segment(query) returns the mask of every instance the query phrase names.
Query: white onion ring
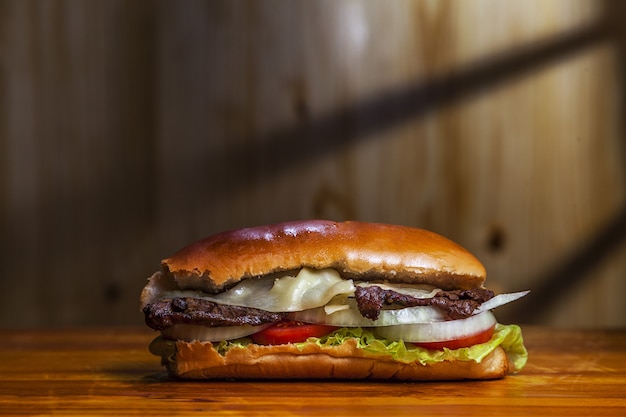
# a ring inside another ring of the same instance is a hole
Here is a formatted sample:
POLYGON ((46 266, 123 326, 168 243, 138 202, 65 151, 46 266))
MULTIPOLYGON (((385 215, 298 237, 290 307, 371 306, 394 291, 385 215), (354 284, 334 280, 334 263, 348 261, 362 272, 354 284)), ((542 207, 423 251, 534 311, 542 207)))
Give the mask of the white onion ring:
POLYGON ((288 317, 292 320, 310 323, 323 324, 341 327, 373 327, 432 322, 440 322, 446 319, 446 314, 442 311, 434 307, 428 306, 419 306, 390 310, 380 310, 379 318, 376 320, 372 320, 365 317, 355 308, 337 311, 331 314, 326 314, 324 307, 291 313, 288 317))
POLYGON ((496 317, 489 311, 463 319, 453 320, 441 322, 413 324, 407 324, 392 326, 380 327, 375 330, 378 334, 390 340, 402 340, 406 342, 437 342, 461 339, 479 334, 487 330, 496 324, 496 317))
POLYGON ((216 327, 209 327, 197 325, 179 324, 173 326, 163 331, 162 334, 167 339, 181 340, 190 342, 195 340, 202 341, 219 342, 219 341, 236 339, 256 333, 272 325, 272 323, 256 326, 246 325, 238 326, 216 327))
POLYGON ((499 294, 488 300, 481 305, 474 313, 475 314, 494 309, 498 307, 509 303, 523 297, 531 291, 527 290, 528 291, 524 291, 512 293, 499 294))

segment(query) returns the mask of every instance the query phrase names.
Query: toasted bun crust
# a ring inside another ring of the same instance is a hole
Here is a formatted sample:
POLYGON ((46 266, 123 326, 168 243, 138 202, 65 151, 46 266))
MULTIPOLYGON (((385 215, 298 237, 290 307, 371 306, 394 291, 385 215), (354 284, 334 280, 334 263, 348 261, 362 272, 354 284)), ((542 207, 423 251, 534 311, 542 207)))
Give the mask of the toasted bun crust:
POLYGON ((369 356, 353 344, 345 343, 338 347, 322 348, 313 344, 300 350, 293 345, 262 346, 254 345, 244 348, 231 348, 224 357, 218 353, 210 342, 191 342, 177 341, 176 362, 168 364, 168 370, 171 376, 187 379, 368 379, 403 380, 451 380, 474 379, 495 379, 504 377, 508 372, 509 368, 507 356, 502 348, 498 347, 479 363, 472 361, 447 361, 424 365, 417 363, 405 364, 385 358, 369 356))
POLYGON ((218 292, 232 286, 242 279, 308 267, 317 269, 334 268, 344 276, 361 280, 384 279, 392 282, 425 283, 444 289, 466 289, 480 287, 486 278, 485 268, 471 253, 455 243, 433 232, 403 226, 350 221, 341 223, 321 220, 307 220, 282 223, 230 231, 214 235, 187 246, 169 258, 162 261, 163 271, 173 276, 179 288, 218 292))

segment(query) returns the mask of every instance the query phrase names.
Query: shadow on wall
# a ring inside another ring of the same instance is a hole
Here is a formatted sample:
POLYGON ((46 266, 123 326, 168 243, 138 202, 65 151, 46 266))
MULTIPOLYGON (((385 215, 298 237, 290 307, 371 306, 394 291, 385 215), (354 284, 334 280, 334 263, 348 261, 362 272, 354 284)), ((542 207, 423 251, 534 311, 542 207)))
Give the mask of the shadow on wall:
MULTIPOLYGON (((266 159, 262 170, 254 170, 257 174, 256 181, 262 181, 285 172, 297 165, 349 147, 355 143, 368 140, 381 131, 391 128, 407 120, 418 119, 448 106, 467 99, 531 73, 540 71, 545 67, 611 38, 612 31, 601 21, 567 34, 525 47, 518 47, 515 51, 478 62, 474 65, 430 80, 426 83, 403 87, 380 95, 368 101, 364 101, 339 112, 330 114, 313 121, 305 121, 300 126, 272 133, 256 140, 251 140, 212 155, 198 155, 203 160, 193 166, 214 167, 215 171, 210 174, 218 177, 224 167, 235 165, 252 167, 262 154, 266 159), (359 137, 351 137, 345 133, 356 130, 349 128, 358 121, 359 137)), ((243 175, 231 179, 220 192, 229 193, 244 185, 250 176, 243 175)))
MULTIPOLYGON (((391 91, 370 100, 313 121, 306 120, 298 127, 276 132, 253 141, 246 142, 246 146, 232 147, 208 160, 196 165, 215 167, 214 175, 218 175, 222 167, 237 163, 241 166, 253 167, 260 154, 264 156, 264 169, 254 171, 262 174, 256 181, 268 180, 290 169, 293 164, 299 164, 351 146, 358 141, 366 141, 379 132, 406 120, 418 118, 533 72, 578 53, 601 42, 614 42, 617 46, 621 66, 626 68, 626 30, 617 17, 626 14, 626 9, 620 2, 607 1, 605 18, 590 25, 560 36, 486 60, 451 74, 445 74, 426 83, 391 91), (359 138, 346 136, 346 132, 356 131, 350 125, 358 120, 359 138)), ((529 323, 541 323, 558 300, 565 297, 599 264, 626 241, 626 206, 604 228, 541 276, 528 281, 541 284, 520 304, 503 312, 504 321, 529 323)), ((249 176, 243 175, 238 179, 232 177, 227 189, 219 190, 226 193, 244 185, 249 176)), ((622 103, 626 103, 626 88, 622 93, 622 103)), ((621 145, 626 153, 626 137, 621 145)), ((626 132, 626 125, 621 130, 626 132)))

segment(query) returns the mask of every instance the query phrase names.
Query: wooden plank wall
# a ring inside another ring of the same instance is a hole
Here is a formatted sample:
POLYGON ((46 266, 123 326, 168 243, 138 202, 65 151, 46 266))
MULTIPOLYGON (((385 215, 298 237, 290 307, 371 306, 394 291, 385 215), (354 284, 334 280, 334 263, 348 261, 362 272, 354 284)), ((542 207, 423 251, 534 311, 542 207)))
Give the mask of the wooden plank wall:
POLYGON ((136 298, 148 275, 158 268, 159 260, 193 239, 225 229, 299 218, 359 219, 425 227, 446 235, 472 250, 487 266, 489 286, 499 291, 534 290, 524 307, 504 309, 498 314, 505 320, 573 327, 626 325, 626 247, 623 240, 626 196, 623 89, 620 68, 624 50, 603 31, 618 6, 611 2, 555 0, 549 1, 318 1, 62 1, 0 0, 0 327, 141 324, 136 298))

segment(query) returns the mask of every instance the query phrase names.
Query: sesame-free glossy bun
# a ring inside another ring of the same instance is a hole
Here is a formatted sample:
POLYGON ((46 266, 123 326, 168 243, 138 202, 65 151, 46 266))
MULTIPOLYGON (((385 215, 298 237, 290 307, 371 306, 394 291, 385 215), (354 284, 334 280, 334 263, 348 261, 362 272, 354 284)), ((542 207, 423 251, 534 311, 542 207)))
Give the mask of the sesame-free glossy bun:
POLYGON ((181 289, 191 288, 214 292, 223 290, 246 278, 308 267, 316 269, 333 268, 345 277, 361 280, 386 280, 393 282, 430 284, 443 289, 466 289, 480 287, 485 279, 485 268, 473 255, 459 245, 440 235, 426 230, 397 225, 349 221, 344 223, 321 220, 307 220, 281 223, 229 231, 214 235, 193 243, 162 262, 164 271, 172 274, 181 289))

